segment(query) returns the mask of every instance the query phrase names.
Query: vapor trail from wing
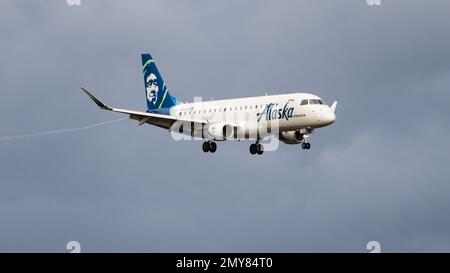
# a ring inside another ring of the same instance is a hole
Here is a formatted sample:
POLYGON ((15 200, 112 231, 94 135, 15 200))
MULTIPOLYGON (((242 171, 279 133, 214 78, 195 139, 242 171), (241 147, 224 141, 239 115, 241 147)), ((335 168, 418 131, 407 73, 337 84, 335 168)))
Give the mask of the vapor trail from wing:
POLYGON ((0 137, 0 142, 7 141, 9 141, 21 139, 38 137, 51 135, 79 131, 86 130, 98 127, 117 122, 124 120, 128 118, 119 118, 121 119, 116 119, 102 122, 93 124, 91 125, 80 127, 70 128, 55 130, 26 134, 17 135, 0 137))

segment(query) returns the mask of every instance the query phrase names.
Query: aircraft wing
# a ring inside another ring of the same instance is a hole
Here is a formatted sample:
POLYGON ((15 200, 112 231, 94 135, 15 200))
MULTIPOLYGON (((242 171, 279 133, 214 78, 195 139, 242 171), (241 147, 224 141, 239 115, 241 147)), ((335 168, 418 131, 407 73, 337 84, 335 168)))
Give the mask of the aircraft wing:
POLYGON ((203 121, 187 119, 183 119, 172 116, 152 113, 137 111, 116 108, 112 108, 106 105, 99 100, 94 96, 87 90, 85 88, 81 88, 101 109, 109 111, 121 113, 129 115, 130 119, 136 120, 139 122, 139 126, 146 123, 160 127, 166 129, 170 129, 175 122, 189 123, 193 123, 201 126, 208 122, 203 121))

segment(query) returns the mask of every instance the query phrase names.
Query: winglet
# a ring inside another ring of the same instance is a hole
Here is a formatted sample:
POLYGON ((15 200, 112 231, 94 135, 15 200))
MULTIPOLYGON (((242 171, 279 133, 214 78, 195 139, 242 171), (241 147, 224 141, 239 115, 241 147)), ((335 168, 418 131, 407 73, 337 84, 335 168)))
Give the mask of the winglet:
POLYGON ((104 104, 94 96, 86 89, 82 87, 80 88, 97 104, 100 108, 104 110, 108 110, 112 111, 112 108, 109 107, 104 104))
POLYGON ((337 105, 337 101, 334 101, 330 108, 333 113, 335 113, 335 112, 337 105))

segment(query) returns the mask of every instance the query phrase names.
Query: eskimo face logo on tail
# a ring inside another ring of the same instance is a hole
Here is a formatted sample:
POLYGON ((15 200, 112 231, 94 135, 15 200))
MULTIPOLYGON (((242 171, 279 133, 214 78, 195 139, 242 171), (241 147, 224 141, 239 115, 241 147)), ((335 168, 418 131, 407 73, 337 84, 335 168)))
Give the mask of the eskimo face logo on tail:
POLYGON ((146 89, 147 97, 148 101, 154 103, 152 104, 156 104, 158 97, 159 88, 156 75, 152 73, 150 73, 146 78, 146 89))
POLYGON ((283 108, 275 109, 274 110, 274 105, 275 104, 271 103, 267 105, 266 105, 265 109, 261 112, 257 113, 258 121, 259 122, 264 115, 266 120, 269 120, 284 119, 289 120, 289 118, 292 118, 294 109, 294 107, 288 107, 288 103, 285 104, 283 108))

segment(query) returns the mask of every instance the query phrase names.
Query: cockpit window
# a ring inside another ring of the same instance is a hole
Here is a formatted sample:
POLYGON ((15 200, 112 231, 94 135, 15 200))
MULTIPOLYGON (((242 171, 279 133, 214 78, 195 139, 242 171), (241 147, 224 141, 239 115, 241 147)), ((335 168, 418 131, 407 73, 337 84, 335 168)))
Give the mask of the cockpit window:
POLYGON ((308 104, 308 100, 306 99, 305 99, 301 101, 300 105, 307 105, 308 104))
POLYGON ((319 99, 310 99, 309 102, 309 104, 323 104, 323 102, 319 99))

